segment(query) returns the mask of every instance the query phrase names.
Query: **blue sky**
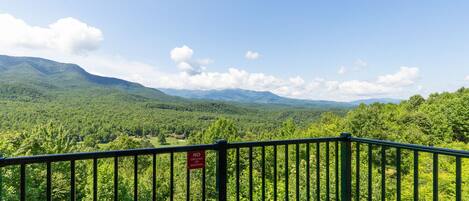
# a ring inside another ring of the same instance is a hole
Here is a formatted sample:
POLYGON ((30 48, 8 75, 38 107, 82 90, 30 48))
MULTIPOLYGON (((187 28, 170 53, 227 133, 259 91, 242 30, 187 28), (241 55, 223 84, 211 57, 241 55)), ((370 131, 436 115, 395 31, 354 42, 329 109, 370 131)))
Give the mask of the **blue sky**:
POLYGON ((417 93, 426 95, 431 92, 450 91, 469 84, 469 1, 388 1, 354 1, 340 2, 318 1, 113 1, 0 1, 0 25, 4 31, 0 32, 0 54, 44 57, 60 61, 77 63, 92 73, 132 80, 151 87, 202 89, 238 88, 256 90, 267 90, 285 96, 310 99, 347 100, 382 97, 404 98, 417 93), (247 58, 248 50, 251 57, 247 58))

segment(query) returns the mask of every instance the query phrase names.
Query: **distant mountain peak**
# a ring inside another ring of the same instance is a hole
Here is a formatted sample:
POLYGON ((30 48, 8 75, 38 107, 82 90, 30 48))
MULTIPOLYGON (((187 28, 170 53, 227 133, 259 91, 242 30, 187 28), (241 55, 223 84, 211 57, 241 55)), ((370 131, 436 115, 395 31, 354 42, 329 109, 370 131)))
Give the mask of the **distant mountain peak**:
POLYGON ((167 89, 159 89, 167 94, 191 99, 199 99, 210 100, 227 101, 245 103, 270 104, 284 105, 288 106, 307 107, 353 107, 362 103, 366 104, 379 103, 398 103, 402 100, 397 99, 383 98, 358 100, 349 102, 343 102, 320 100, 312 100, 288 98, 277 95, 269 91, 257 91, 235 88, 225 89, 203 90, 175 89, 167 89))
POLYGON ((169 95, 177 96, 185 98, 194 99, 211 100, 224 101, 244 103, 267 104, 282 105, 286 106, 303 107, 328 108, 337 107, 352 107, 350 103, 330 101, 316 100, 306 100, 289 98, 280 96, 273 93, 269 91, 257 91, 242 89, 232 88, 230 89, 204 90, 171 89, 159 89, 169 95))
POLYGON ((397 104, 401 102, 402 101, 401 99, 385 98, 371 98, 369 99, 363 99, 352 101, 349 103, 356 105, 362 104, 362 103, 367 105, 375 103, 381 103, 385 104, 390 103, 397 104))

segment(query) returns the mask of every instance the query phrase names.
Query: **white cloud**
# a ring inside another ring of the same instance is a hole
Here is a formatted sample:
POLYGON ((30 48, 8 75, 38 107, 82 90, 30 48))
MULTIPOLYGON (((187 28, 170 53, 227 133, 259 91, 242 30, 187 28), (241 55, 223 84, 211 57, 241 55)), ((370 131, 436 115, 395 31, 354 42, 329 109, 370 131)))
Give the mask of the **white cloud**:
POLYGON ((304 84, 305 82, 301 77, 297 76, 295 77, 289 78, 289 80, 292 84, 296 86, 300 86, 304 84))
POLYGON ((250 73, 244 70, 239 69, 235 68, 229 68, 227 72, 203 72, 195 75, 181 74, 179 77, 179 88, 202 89, 216 89, 235 88, 239 88, 255 90, 264 90, 273 91, 278 90, 285 86, 291 85, 292 87, 298 84, 302 85, 302 78, 294 78, 291 80, 284 80, 271 75, 267 75, 263 73, 250 73))
POLYGON ((177 64, 178 67, 181 71, 188 72, 194 71, 194 68, 189 63, 185 62, 181 62, 177 64))
POLYGON ((388 75, 380 76, 378 78, 377 83, 387 85, 400 87, 401 86, 408 86, 414 84, 415 81, 418 77, 419 69, 414 67, 405 67, 405 66, 400 68, 400 69, 397 73, 388 75))
POLYGON ((260 57, 260 53, 253 51, 250 50, 246 52, 245 57, 246 59, 251 60, 255 60, 259 58, 260 57))
POLYGON ((185 45, 181 46, 183 47, 177 47, 171 50, 170 55, 171 59, 176 63, 189 61, 192 57, 193 53, 193 50, 187 46, 185 45))
POLYGON ((346 67, 345 66, 341 66, 338 71, 337 73, 341 75, 345 74, 347 71, 346 67))
POLYGON ((60 19, 46 27, 33 26, 28 24, 22 20, 15 17, 9 14, 0 14, 0 26, 2 30, 0 32, 0 46, 14 48, 37 49, 46 49, 55 50, 68 53, 85 53, 98 48, 103 38, 102 32, 97 28, 88 25, 76 19, 70 17, 60 19))
POLYGON ((195 60, 192 59, 194 52, 191 48, 185 45, 181 46, 183 47, 178 47, 174 48, 170 51, 170 55, 171 59, 175 62, 180 70, 188 74, 193 75, 198 74, 205 70, 205 66, 210 64, 214 62, 213 60, 208 58, 195 60))
POLYGON ((384 85, 377 84, 372 82, 355 80, 350 80, 352 81, 347 81, 343 82, 338 85, 338 90, 339 90, 345 94, 347 94, 357 96, 371 96, 382 95, 390 92, 394 90, 394 89, 384 85))
MULTIPOLYGON (((291 77, 286 79, 262 73, 253 73, 236 68, 231 68, 226 72, 202 72, 196 75, 182 74, 177 77, 178 84, 170 86, 166 85, 163 87, 169 87, 191 89, 215 89, 238 88, 261 91, 271 91, 279 95, 296 98, 339 100, 351 100, 359 98, 366 98, 390 96, 395 97, 404 93, 408 92, 410 86, 414 83, 418 76, 401 76, 408 71, 407 67, 402 67, 399 71, 393 74, 379 76, 373 81, 368 81, 354 80, 344 81, 326 80, 321 78, 317 78, 310 81, 306 81, 299 76, 291 77), (394 77, 404 77, 399 80, 394 77)), ((418 73, 418 68, 410 68, 412 72, 418 73)))
POLYGON ((469 81, 469 76, 468 74, 465 78, 466 81, 469 81))
POLYGON ((387 95, 394 95, 403 91, 404 87, 409 87, 414 84, 418 80, 419 69, 415 67, 400 67, 399 71, 393 74, 378 76, 375 81, 363 81, 355 80, 345 81, 337 85, 337 90, 344 94, 346 94, 357 97, 373 97, 387 95))

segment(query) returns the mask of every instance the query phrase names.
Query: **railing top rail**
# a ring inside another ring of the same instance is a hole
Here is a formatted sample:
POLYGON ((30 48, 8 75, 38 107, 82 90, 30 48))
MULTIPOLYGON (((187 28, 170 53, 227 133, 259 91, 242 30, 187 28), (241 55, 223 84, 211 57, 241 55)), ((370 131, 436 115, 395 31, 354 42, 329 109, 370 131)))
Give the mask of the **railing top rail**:
POLYGON ((58 154, 52 154, 44 155, 28 156, 9 158, 0 158, 0 167, 12 165, 53 162, 67 161, 78 160, 84 160, 89 159, 102 158, 121 157, 125 156, 146 155, 157 154, 183 152, 199 150, 215 150, 217 145, 218 144, 208 144, 204 145, 175 146, 155 148, 132 149, 126 150, 116 150, 110 151, 90 152, 72 153, 58 154))
MULTIPOLYGON (((199 150, 217 150, 217 145, 215 142, 214 144, 179 146, 175 146, 155 148, 136 149, 92 152, 58 154, 28 156, 9 158, 0 158, 0 167, 12 165, 54 162, 80 160, 129 156, 142 155, 159 154, 175 152, 183 152, 199 150)), ((277 140, 250 142, 236 142, 227 144, 227 148, 236 148, 255 147, 279 145, 314 143, 340 141, 349 140, 354 142, 367 143, 376 145, 400 148, 425 152, 434 153, 453 156, 457 156, 465 158, 469 158, 469 151, 460 150, 456 150, 412 144, 406 144, 382 140, 378 140, 354 137, 350 137, 350 135, 345 135, 338 137, 305 138, 303 139, 277 140)))
POLYGON ((351 137, 351 141, 356 142, 385 146, 413 150, 425 152, 441 154, 444 155, 457 156, 465 158, 469 158, 469 151, 462 150, 458 150, 443 148, 427 146, 414 144, 407 144, 395 142, 384 140, 379 140, 363 138, 355 137, 351 137))
POLYGON ((270 146, 277 145, 298 144, 310 143, 323 142, 339 141, 344 139, 341 137, 322 137, 318 138, 308 138, 300 139, 280 140, 261 141, 247 142, 238 142, 230 143, 228 144, 228 148, 234 148, 253 147, 270 146))

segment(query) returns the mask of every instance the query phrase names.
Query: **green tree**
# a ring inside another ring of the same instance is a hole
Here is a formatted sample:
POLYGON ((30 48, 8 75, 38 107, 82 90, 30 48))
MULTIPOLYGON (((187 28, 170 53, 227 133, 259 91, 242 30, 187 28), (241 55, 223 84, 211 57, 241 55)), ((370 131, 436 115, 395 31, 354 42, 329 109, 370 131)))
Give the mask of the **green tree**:
POLYGON ((194 136, 191 140, 194 143, 212 143, 217 140, 222 139, 224 139, 230 141, 235 141, 240 140, 241 136, 236 126, 235 126, 233 121, 225 118, 219 118, 203 131, 194 136))
POLYGON ((415 95, 411 97, 410 97, 408 101, 406 101, 407 103, 407 108, 410 110, 417 110, 421 104, 422 105, 425 101, 425 99, 420 95, 415 95))
POLYGON ((160 145, 166 145, 167 143, 165 134, 161 133, 159 133, 158 136, 158 141, 160 145))
POLYGON ((281 137, 290 137, 290 138, 294 136, 296 129, 297 129, 294 121, 291 118, 286 121, 282 123, 282 126, 280 130, 281 137))

